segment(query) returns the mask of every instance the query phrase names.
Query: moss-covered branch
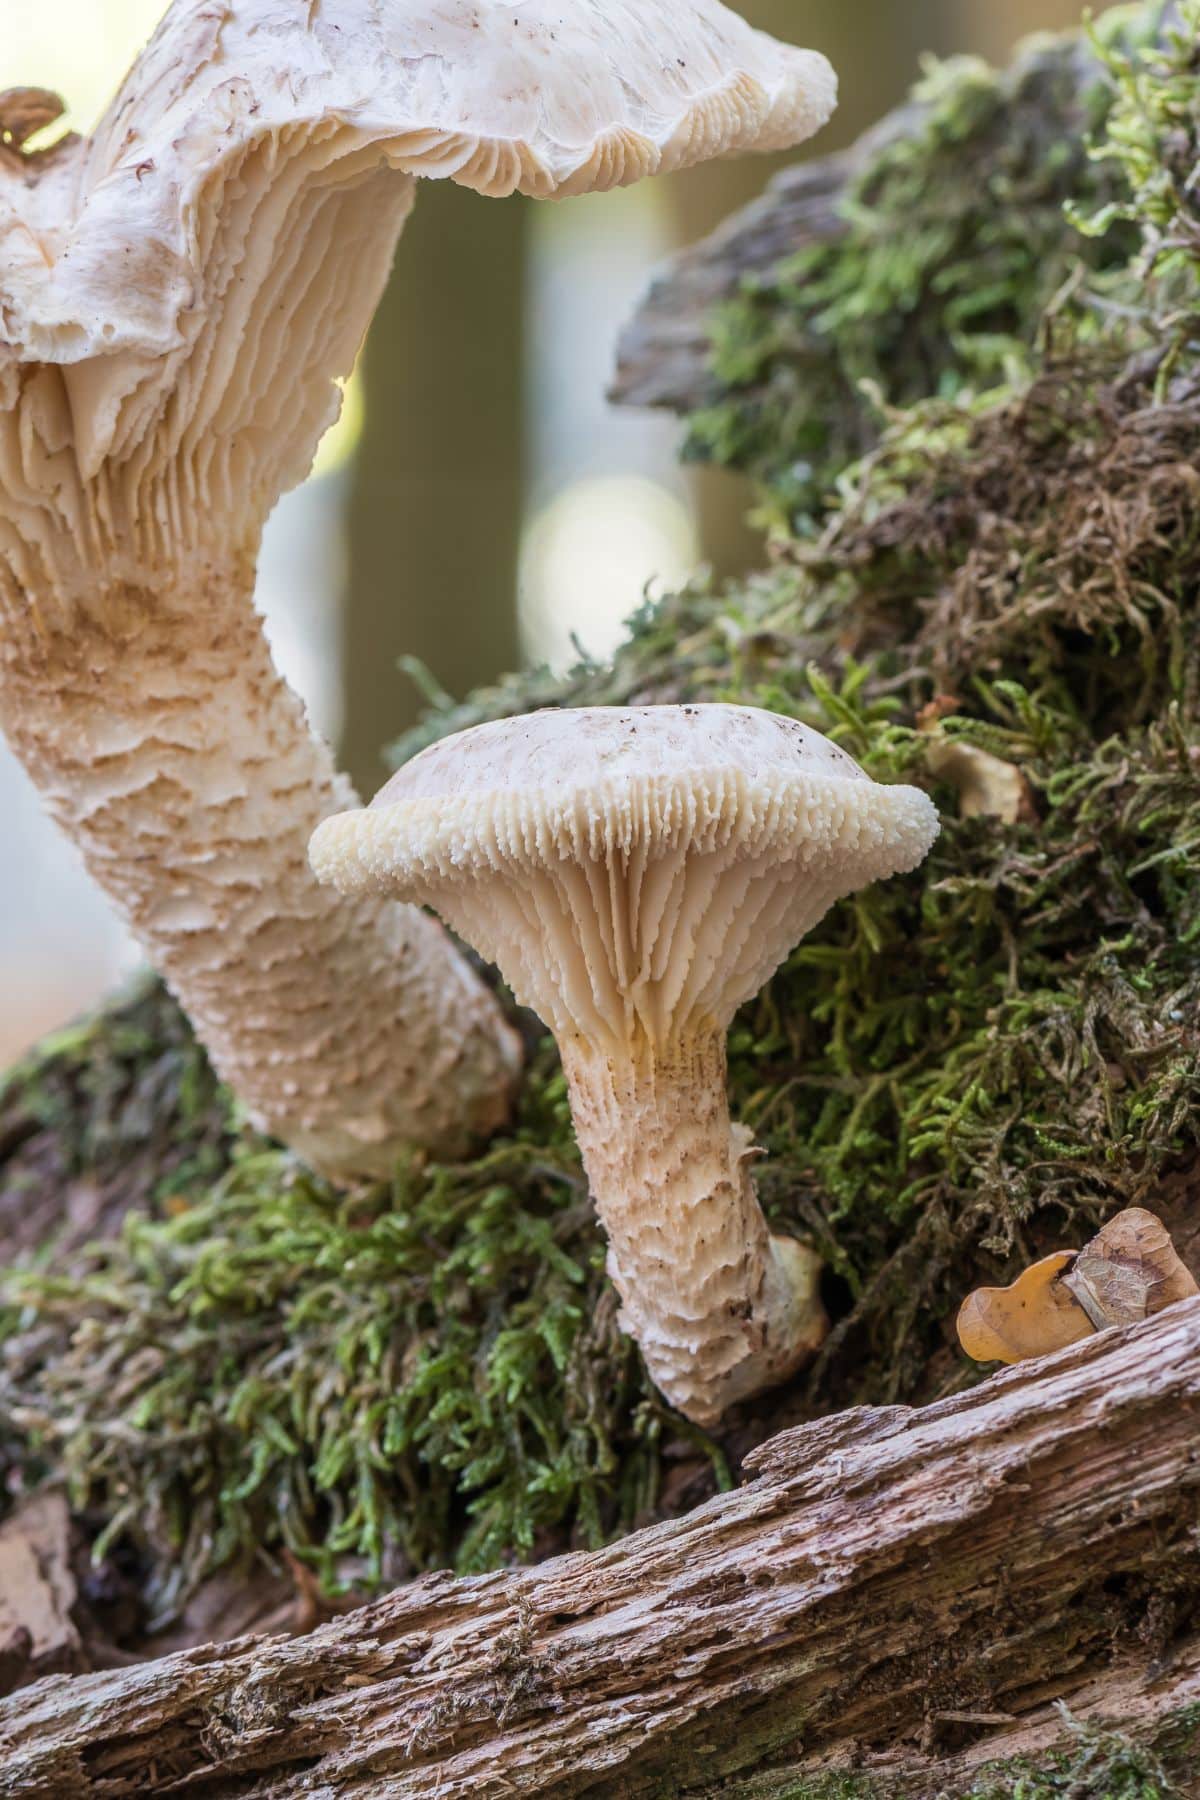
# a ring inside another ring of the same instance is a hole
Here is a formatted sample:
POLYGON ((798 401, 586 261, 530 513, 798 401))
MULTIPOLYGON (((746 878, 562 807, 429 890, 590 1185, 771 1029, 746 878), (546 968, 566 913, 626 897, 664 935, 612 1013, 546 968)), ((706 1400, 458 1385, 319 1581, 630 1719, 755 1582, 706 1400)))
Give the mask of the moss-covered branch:
MULTIPOLYGON (((74 1231, 6 1288, 0 1438, 17 1479, 50 1464, 69 1471, 77 1500, 136 1564, 152 1617, 222 1559, 297 1550, 331 1580, 451 1560, 468 1569, 600 1540, 708 1495, 771 1430, 851 1404, 930 1400, 976 1379, 950 1346, 949 1321, 961 1296, 1136 1203, 1185 1220, 1200 1186, 1200 483, 1200 408, 1189 321, 1200 314, 1186 231, 1157 197, 1148 259, 1138 224, 1161 169, 1196 165, 1198 79, 1188 41, 1162 36, 1157 6, 1120 19, 1128 41, 1161 45, 1132 64, 1071 45, 1039 48, 1005 79, 962 67, 930 76, 915 137, 885 143, 859 172, 854 212, 806 279, 770 282, 745 301, 771 350, 764 386, 716 378, 710 399, 736 435, 748 403, 780 535, 769 571, 727 593, 693 587, 643 614, 611 667, 520 677, 431 718, 398 754, 461 724, 542 703, 713 698, 771 706, 832 732, 876 774, 925 782, 944 809, 944 836, 922 871, 841 906, 739 1019, 731 1041, 734 1105, 768 1151, 759 1184, 774 1221, 814 1241, 827 1261, 835 1334, 805 1380, 738 1417, 714 1445, 663 1412, 615 1324, 553 1052, 527 1020, 531 1058, 515 1134, 455 1169, 414 1162, 386 1187, 339 1198, 275 1149, 239 1134, 171 1006, 155 993, 15 1075, 0 1106, 0 1209, 19 1219, 30 1195, 64 1214, 99 1170, 106 1232, 129 1201, 124 1234, 88 1253, 74 1231), (965 818, 936 751, 950 740, 979 746, 1019 768, 1033 802, 1020 819, 965 818), (889 402, 863 435, 862 355, 883 355, 877 324, 906 308, 923 353, 907 365, 900 336, 874 372, 889 402), (1090 218, 1114 197, 1129 216, 1096 241, 1061 214, 1067 196, 1090 218), (818 287, 823 356, 789 354, 818 287), (801 501, 787 470, 826 468, 801 501), (816 453, 803 434, 812 417, 830 426, 816 453)), ((1191 192, 1176 180, 1172 203, 1186 220, 1191 192)))
POLYGON ((1094 43, 1077 34, 1031 41, 1010 70, 998 73, 971 56, 930 64, 909 105, 872 132, 849 155, 786 173, 774 193, 657 285, 623 340, 616 394, 630 404, 667 404, 690 413, 687 455, 752 471, 770 496, 770 518, 793 532, 828 510, 844 467, 875 443, 888 408, 988 391, 1027 374, 1035 364, 1049 320, 1126 268, 1141 241, 1125 158, 1089 156, 1117 95, 1111 62, 1159 39, 1163 6, 1151 5, 1108 11, 1094 43), (707 316, 696 317, 693 295, 709 304, 724 289, 728 298, 707 316), (1099 214, 1108 229, 1085 234, 1080 223, 1099 214))

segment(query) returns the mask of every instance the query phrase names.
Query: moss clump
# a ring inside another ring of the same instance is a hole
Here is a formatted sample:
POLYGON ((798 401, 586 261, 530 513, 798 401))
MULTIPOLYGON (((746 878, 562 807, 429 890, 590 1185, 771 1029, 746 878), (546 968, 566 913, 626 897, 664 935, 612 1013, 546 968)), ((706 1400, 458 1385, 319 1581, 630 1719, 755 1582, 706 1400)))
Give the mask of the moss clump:
POLYGON ((761 278, 751 278, 713 320, 713 401, 689 421, 688 456, 752 471, 766 490, 768 518, 794 532, 826 511, 845 467, 876 442, 887 410, 936 395, 948 399, 1020 378, 1032 368, 1048 314, 1071 305, 1082 278, 1125 267, 1140 238, 1128 214, 1129 180, 1122 161, 1089 159, 1088 143, 1103 131, 1115 91, 1102 57, 1154 39, 1160 7, 1124 7, 1106 15, 1095 48, 1079 35, 1035 39, 1006 73, 968 56, 930 64, 913 97, 913 112, 865 162, 840 201, 841 228, 827 240, 812 242, 761 278), (1113 230, 1085 236, 1066 203, 1088 215, 1102 211, 1113 230))
POLYGON ((0 1242, 11 1252, 45 1247, 52 1238, 61 1248, 115 1227, 129 1208, 153 1212, 171 1195, 201 1189, 224 1171, 238 1129, 232 1100, 220 1088, 183 1015, 158 985, 146 979, 97 1017, 58 1033, 0 1078, 0 1242))
POLYGON ((25 1285, 42 1333, 62 1334, 55 1359, 10 1357, 8 1381, 29 1429, 46 1422, 82 1504, 103 1495, 109 1522, 96 1554, 126 1531, 177 1552, 153 1573, 147 1598, 165 1612, 198 1567, 236 1557, 247 1544, 287 1548, 316 1566, 326 1585, 450 1562, 467 1571, 535 1552, 539 1535, 572 1516, 584 1541, 596 1542, 654 1505, 663 1410, 644 1400, 634 1358, 601 1291, 598 1246, 581 1225, 587 1202, 573 1153, 541 1144, 529 1119, 515 1140, 466 1170, 401 1170, 393 1187, 340 1198, 273 1151, 245 1152, 215 1191, 158 1222, 132 1216, 121 1241, 66 1278, 44 1273, 25 1285))
MULTIPOLYGON (((839 465, 840 498, 820 537, 789 536, 771 571, 726 594, 693 587, 641 615, 612 666, 521 678, 433 716, 398 754, 459 725, 536 704, 713 699, 763 704, 831 732, 877 776, 926 783, 943 808, 945 831, 924 868, 839 906, 737 1020, 731 1039, 732 1103, 769 1153, 759 1181, 772 1220, 813 1239, 830 1265, 835 1334, 803 1382, 732 1419, 721 1446, 731 1459, 782 1423, 851 1403, 923 1399, 974 1377, 949 1346, 952 1311, 974 1282, 1002 1279, 1049 1244, 1079 1241, 1122 1205, 1166 1203, 1200 1182, 1200 889, 1200 509, 1195 492, 1200 410, 1178 317, 1195 269, 1148 274, 1126 233, 1097 256, 1063 228, 1059 251, 1078 300, 1041 333, 1030 322, 1046 296, 1030 288, 1009 323, 1026 348, 984 400, 977 391, 981 348, 941 322, 929 332, 940 361, 855 467, 846 435, 821 452, 839 465), (984 748, 1020 769, 1030 801, 1020 820, 967 819, 933 767, 948 738, 984 748), (1127 263, 1138 306, 1105 309, 1127 263), (1145 344, 1176 345, 1169 378, 1145 344)), ((620 1531, 701 1495, 723 1477, 719 1450, 665 1415, 615 1322, 552 1047, 537 1040, 515 1129, 477 1161, 453 1168, 413 1164, 388 1188, 338 1198, 275 1149, 241 1138, 170 1004, 152 994, 143 1039, 114 1061, 108 1025, 13 1080, 3 1118, 48 1119, 65 1168, 103 1167, 132 1149, 132 1214, 120 1238, 92 1253, 69 1239, 48 1265, 10 1284, 1 1394, 13 1456, 64 1464, 81 1499, 149 1552, 153 1605, 237 1552, 289 1545, 335 1581, 353 1559, 478 1566, 620 1531), (138 1117, 150 1134, 145 1167, 137 1161, 138 1117)), ((1063 155, 1089 206, 1102 178, 1137 193, 1143 178, 1128 160, 1100 178, 1083 136, 1109 109, 1092 90, 1133 76, 1059 49, 1055 68, 1087 70, 1063 155)), ((920 242, 945 201, 946 133, 924 133, 908 153, 906 231, 920 242)), ((795 405, 771 414, 772 470, 805 455, 794 423, 826 406, 825 374, 795 365, 795 405)), ((953 144, 1000 167, 1012 112, 989 103, 953 144)), ((1173 95, 1190 68, 1179 44, 1144 64, 1173 95)), ((33 1137, 19 1129, 0 1182, 24 1181, 33 1137)), ((845 312, 825 327, 851 358, 857 322, 845 312)), ((783 325, 794 302, 782 289, 755 302, 783 325)), ((1124 26, 1150 33, 1158 8, 1124 26)))

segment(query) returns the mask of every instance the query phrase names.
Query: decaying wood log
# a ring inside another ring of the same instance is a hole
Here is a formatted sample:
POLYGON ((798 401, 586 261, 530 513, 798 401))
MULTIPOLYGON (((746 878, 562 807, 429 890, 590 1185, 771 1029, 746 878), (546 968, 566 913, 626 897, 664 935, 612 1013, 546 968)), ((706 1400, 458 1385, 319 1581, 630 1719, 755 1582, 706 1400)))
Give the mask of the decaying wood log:
MULTIPOLYGON (((844 151, 787 168, 769 184, 762 196, 729 218, 714 233, 675 257, 660 271, 620 337, 610 399, 617 405, 659 408, 686 415, 708 405, 721 390, 711 371, 713 311, 747 282, 770 281, 785 263, 807 247, 836 242, 847 229, 841 203, 848 190, 890 144, 916 138, 937 102, 920 99, 894 109, 844 151)), ((1060 41, 1032 40, 1012 67, 1024 97, 1012 102, 1043 115, 1048 104, 1046 75, 1051 92, 1068 78, 1082 99, 1078 131, 1087 131, 1085 96, 1096 80, 1097 64, 1085 37, 1068 47, 1060 41)), ((829 342, 820 339, 811 345, 814 358, 828 358, 829 342)), ((1172 9, 1166 9, 1158 27, 1164 34, 1172 27, 1172 9)))
POLYGON ((949 1794, 994 1758, 1046 1752, 1071 1734, 1055 1703, 1151 1740, 1200 1696, 1200 1298, 1122 1332, 1106 1332, 925 1409, 858 1410, 784 1433, 754 1455, 747 1486, 601 1551, 477 1578, 427 1577, 299 1639, 247 1639, 101 1675, 48 1678, 0 1706, 0 1794, 7 1800, 129 1795, 438 1797, 711 1795, 781 1798, 812 1771, 848 1767, 879 1775, 887 1795, 949 1794))

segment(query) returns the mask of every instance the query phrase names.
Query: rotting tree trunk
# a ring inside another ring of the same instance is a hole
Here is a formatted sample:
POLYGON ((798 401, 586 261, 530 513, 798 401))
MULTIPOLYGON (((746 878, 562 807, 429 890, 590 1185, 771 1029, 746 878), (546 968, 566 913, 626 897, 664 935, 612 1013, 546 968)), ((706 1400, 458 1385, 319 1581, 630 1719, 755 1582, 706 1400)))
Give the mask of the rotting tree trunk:
POLYGON ((432 1576, 300 1639, 245 1640, 107 1674, 45 1680, 0 1706, 0 1794, 7 1800, 47 1800, 169 1792, 279 1800, 305 1795, 488 1800, 493 1796, 704 1796, 795 1796, 818 1771, 855 1769, 868 1792, 929 1797, 966 1790, 985 1765, 1029 1754, 1043 1759, 1074 1737, 1056 1702, 1066 1702, 1076 1720, 1119 1724, 1136 1740, 1184 1747, 1200 1719, 1200 1299, 1122 1333, 1106 1333, 923 1410, 863 1409, 782 1434, 750 1459, 748 1486, 600 1552, 472 1579, 432 1576))

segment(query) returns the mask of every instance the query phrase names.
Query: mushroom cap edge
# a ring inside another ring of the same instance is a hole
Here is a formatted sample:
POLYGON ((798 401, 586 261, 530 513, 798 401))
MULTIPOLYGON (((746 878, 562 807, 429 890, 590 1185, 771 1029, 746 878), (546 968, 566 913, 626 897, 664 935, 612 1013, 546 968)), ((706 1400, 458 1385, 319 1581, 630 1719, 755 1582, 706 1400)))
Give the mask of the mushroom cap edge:
POLYGON ((335 815, 318 826, 309 849, 315 872, 345 892, 374 891, 427 902, 440 886, 475 875, 630 854, 638 845, 656 854, 729 850, 746 857, 772 854, 798 870, 818 864, 826 875, 842 864, 836 891, 843 896, 871 882, 918 866, 941 828, 933 802, 917 787, 876 783, 840 748, 799 722, 749 707, 699 706, 555 709, 477 726, 439 741, 401 769, 367 807, 335 815), (686 731, 664 748, 661 729, 694 720, 709 741, 689 747, 686 731), (741 730, 744 739, 721 742, 722 732, 741 730), (587 727, 594 732, 589 745, 577 735, 587 727), (597 747, 595 728, 608 740, 597 747))

